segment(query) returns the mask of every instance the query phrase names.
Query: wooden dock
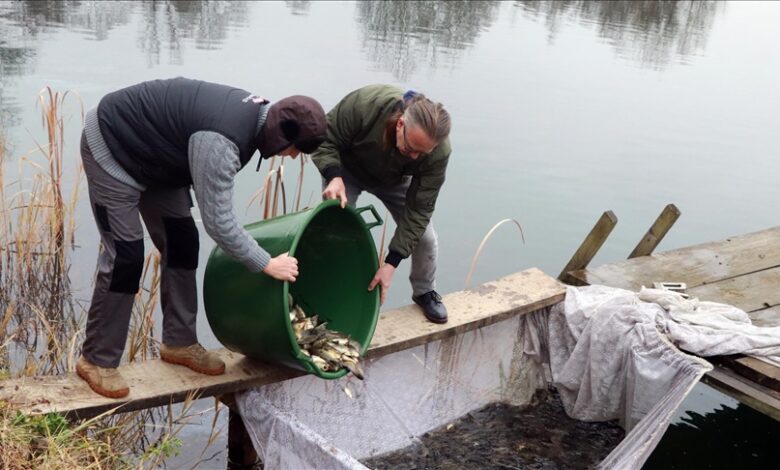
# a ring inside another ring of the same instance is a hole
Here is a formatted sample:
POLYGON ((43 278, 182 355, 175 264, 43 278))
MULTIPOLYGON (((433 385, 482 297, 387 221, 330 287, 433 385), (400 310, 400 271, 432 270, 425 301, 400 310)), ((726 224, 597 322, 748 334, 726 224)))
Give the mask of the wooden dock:
MULTIPOLYGON (((652 287, 654 282, 683 282, 687 284, 687 293, 699 299, 733 305, 747 312, 755 325, 769 327, 780 326, 780 226, 770 229, 670 251, 633 257, 627 260, 595 267, 567 271, 561 275, 567 282, 581 285, 598 284, 637 291, 641 286, 652 287)), ((703 381, 757 410, 780 421, 780 369, 765 362, 745 356, 709 358, 716 368, 704 377, 703 381)), ((587 252, 585 258, 589 261, 604 241, 600 236, 596 245, 584 243, 579 252, 587 252)))
MULTIPOLYGON (((180 402, 191 394, 201 397, 217 396, 221 397, 252 387, 289 379, 304 374, 296 370, 252 360, 225 349, 219 349, 218 353, 227 364, 226 374, 219 376, 207 376, 193 372, 186 368, 154 360, 125 364, 119 368, 132 390, 127 398, 111 399, 97 395, 73 372, 64 375, 20 378, 0 382, 0 400, 27 414, 38 414, 60 412, 72 418, 89 418, 114 409, 123 412, 180 402)), ((371 358, 378 357, 449 337, 495 323, 511 317, 551 306, 563 300, 565 293, 564 285, 537 269, 531 268, 469 290, 445 295, 444 301, 449 311, 449 322, 443 325, 427 322, 416 306, 409 306, 383 313, 379 319, 376 331, 365 357, 371 358)))

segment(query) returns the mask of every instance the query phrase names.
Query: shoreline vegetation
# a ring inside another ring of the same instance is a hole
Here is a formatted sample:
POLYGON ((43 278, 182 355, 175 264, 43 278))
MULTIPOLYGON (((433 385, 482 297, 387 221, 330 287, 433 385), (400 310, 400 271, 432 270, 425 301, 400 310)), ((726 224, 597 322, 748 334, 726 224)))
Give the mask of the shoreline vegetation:
MULTIPOLYGON (((75 213, 84 181, 80 158, 73 150, 64 159, 64 107, 77 99, 81 126, 84 119, 84 106, 77 94, 71 92, 59 93, 46 86, 37 97, 47 141, 36 142, 33 150, 18 157, 12 166, 0 128, 0 381, 11 378, 62 374, 73 370, 80 354, 88 303, 74 298, 70 281, 72 257, 77 247, 75 213), (62 178, 65 160, 77 162, 71 188, 66 195, 62 178), (11 176, 9 168, 17 166, 17 174, 11 176)), ((0 402, 0 467, 12 469, 40 468, 51 469, 156 468, 180 453, 183 444, 177 435, 195 417, 213 414, 210 434, 201 454, 187 463, 193 467, 214 457, 205 455, 206 450, 225 430, 216 423, 225 406, 216 401, 205 410, 194 411, 193 405, 198 396, 192 395, 179 405, 122 413, 109 412, 89 420, 71 421, 61 414, 27 416, 13 410, 8 403, 0 402)), ((153 247, 146 256, 140 289, 134 303, 124 362, 141 361, 159 357, 159 341, 154 338, 154 314, 159 301, 160 253, 153 247)), ((303 171, 309 158, 302 154, 296 188, 288 200, 284 179, 285 157, 273 157, 261 188, 250 198, 245 211, 256 211, 262 220, 311 206, 315 193, 302 208, 303 171)))
MULTIPOLYGON (((80 158, 68 157, 68 161, 78 161, 73 187, 68 194, 63 193, 64 133, 63 109, 66 101, 78 98, 74 93, 59 93, 46 86, 39 94, 38 99, 47 142, 37 142, 34 150, 17 158, 18 175, 10 175, 11 166, 0 129, 0 380, 38 375, 58 375, 73 370, 79 354, 87 308, 73 298, 69 276, 76 244, 74 215, 82 181, 80 158)), ((114 414, 109 412, 89 420, 70 421, 61 414, 27 416, 13 410, 8 403, 0 402, 0 467, 11 469, 51 469, 154 468, 162 465, 166 459, 179 453, 182 443, 177 434, 193 416, 192 405, 196 397, 192 396, 181 406, 114 414)), ((157 357, 158 345, 153 338, 152 316, 158 301, 160 255, 155 249, 146 258, 142 281, 143 287, 136 296, 125 360, 129 362, 157 357)), ((213 421, 211 443, 220 432, 213 421)), ((78 100, 83 124, 83 106, 78 100)))

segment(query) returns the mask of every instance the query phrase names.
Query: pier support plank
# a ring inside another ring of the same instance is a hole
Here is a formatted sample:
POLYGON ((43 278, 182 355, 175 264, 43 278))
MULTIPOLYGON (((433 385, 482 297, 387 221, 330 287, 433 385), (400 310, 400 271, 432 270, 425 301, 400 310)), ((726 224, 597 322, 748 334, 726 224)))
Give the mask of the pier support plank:
POLYGON ((730 396, 750 407, 776 420, 780 421, 780 394, 747 380, 728 368, 718 366, 703 377, 702 381, 725 394, 730 396))
MULTIPOLYGON (((131 411, 182 401, 189 395, 196 397, 218 396, 265 384, 273 383, 303 375, 300 371, 248 359, 242 355, 223 349, 215 350, 226 363, 226 373, 221 376, 208 376, 196 373, 184 367, 165 363, 158 359, 121 365, 120 370, 131 388, 130 395, 123 399, 109 399, 96 394, 74 373, 57 376, 20 378, 0 382, 0 400, 27 414, 39 414, 57 411, 76 418, 88 418, 110 410, 131 411)), ((536 268, 531 268, 469 290, 454 293, 444 296, 444 303, 448 306, 450 320, 447 324, 439 325, 427 322, 417 306, 409 306, 381 314, 376 331, 366 357, 377 357, 455 335, 492 324, 515 315, 527 313, 553 305, 563 300, 565 293, 565 286, 536 268)))

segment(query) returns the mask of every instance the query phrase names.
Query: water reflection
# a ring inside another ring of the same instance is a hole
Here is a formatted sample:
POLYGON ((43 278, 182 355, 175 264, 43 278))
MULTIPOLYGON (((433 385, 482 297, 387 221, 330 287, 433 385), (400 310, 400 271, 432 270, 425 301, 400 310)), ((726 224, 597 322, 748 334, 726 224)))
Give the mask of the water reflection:
MULTIPOLYGON (((96 2, 49 0, 25 0, 12 2, 0 1, 0 130, 18 124, 19 107, 18 100, 5 91, 17 78, 30 73, 35 69, 39 49, 47 34, 65 29, 77 32, 91 39, 99 41, 106 40, 113 29, 130 23, 136 15, 140 15, 137 41, 138 47, 146 54, 148 66, 158 65, 164 52, 168 51, 168 63, 182 64, 183 41, 191 42, 198 49, 215 49, 221 46, 232 28, 248 26, 248 11, 251 4, 240 1, 217 1, 211 2, 187 1, 96 2)), ((308 10, 307 2, 290 2, 295 4, 292 8, 302 11, 308 10)))
POLYGON ((472 45, 480 34, 491 26, 498 17, 500 1, 472 1, 468 2, 454 1, 384 1, 380 2, 361 2, 357 4, 356 12, 363 39, 363 48, 370 60, 374 61, 379 67, 388 69, 398 78, 404 80, 417 69, 419 63, 429 64, 433 68, 451 67, 460 56, 461 51, 472 45))
POLYGON ((311 1, 307 0, 286 0, 285 3, 288 8, 293 15, 300 16, 304 16, 308 15, 311 5, 311 1))
POLYGON ((675 1, 637 0, 601 1, 577 0, 545 1, 515 0, 514 5, 533 18, 544 17, 551 42, 561 27, 572 20, 596 25, 599 36, 605 39, 614 46, 619 56, 637 61, 640 65, 651 68, 662 69, 672 62, 687 63, 688 57, 703 54, 715 17, 725 9, 724 2, 702 1, 675 1))
POLYGON ((248 12, 249 4, 245 2, 209 2, 180 0, 163 2, 147 1, 142 2, 142 20, 139 28, 138 45, 146 55, 149 66, 160 64, 161 52, 167 49, 169 55, 168 64, 182 64, 182 41, 191 41, 197 49, 218 49, 227 37, 231 29, 248 26, 248 12))

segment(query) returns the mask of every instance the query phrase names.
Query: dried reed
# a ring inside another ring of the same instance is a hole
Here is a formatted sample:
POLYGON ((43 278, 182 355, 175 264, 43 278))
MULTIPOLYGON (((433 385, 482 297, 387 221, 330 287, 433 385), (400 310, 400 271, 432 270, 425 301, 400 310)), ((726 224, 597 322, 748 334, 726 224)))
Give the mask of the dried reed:
MULTIPOLYGON (((19 158, 19 178, 8 182, 6 149, 0 138, 0 380, 9 377, 62 373, 73 368, 82 339, 80 328, 85 313, 73 298, 70 281, 71 254, 75 248, 75 213, 82 176, 81 164, 77 165, 72 193, 68 196, 63 194, 64 130, 63 107, 68 93, 61 94, 48 87, 39 92, 39 101, 47 143, 36 145, 36 150, 19 158)), ((110 412, 88 421, 71 424, 58 414, 32 417, 17 414, 0 401, 0 468, 156 468, 177 451, 181 443, 176 436, 191 414, 192 395, 176 413, 164 408, 117 414, 110 412)), ((153 252, 147 258, 142 280, 143 288, 135 298, 127 359, 131 361, 157 356, 157 347, 153 340, 153 315, 159 296, 159 253, 153 252)))
POLYGON ((474 270, 475 270, 476 264, 487 241, 500 226, 506 223, 512 222, 516 225, 520 232, 522 242, 525 243, 525 241, 522 227, 518 221, 514 219, 508 218, 500 221, 493 226, 483 238, 474 255, 464 284, 464 290, 469 287, 474 270))
POLYGON ((301 210, 301 198, 303 186, 303 180, 305 169, 305 164, 309 159, 306 154, 300 154, 300 169, 297 180, 297 185, 293 197, 294 203, 288 206, 287 195, 284 179, 284 164, 287 157, 275 156, 270 159, 270 167, 264 179, 263 184, 260 189, 251 196, 246 208, 248 212, 256 200, 260 208, 261 220, 283 215, 288 213, 288 207, 291 207, 294 213, 301 210), (281 212, 279 212, 279 204, 281 203, 281 212))

